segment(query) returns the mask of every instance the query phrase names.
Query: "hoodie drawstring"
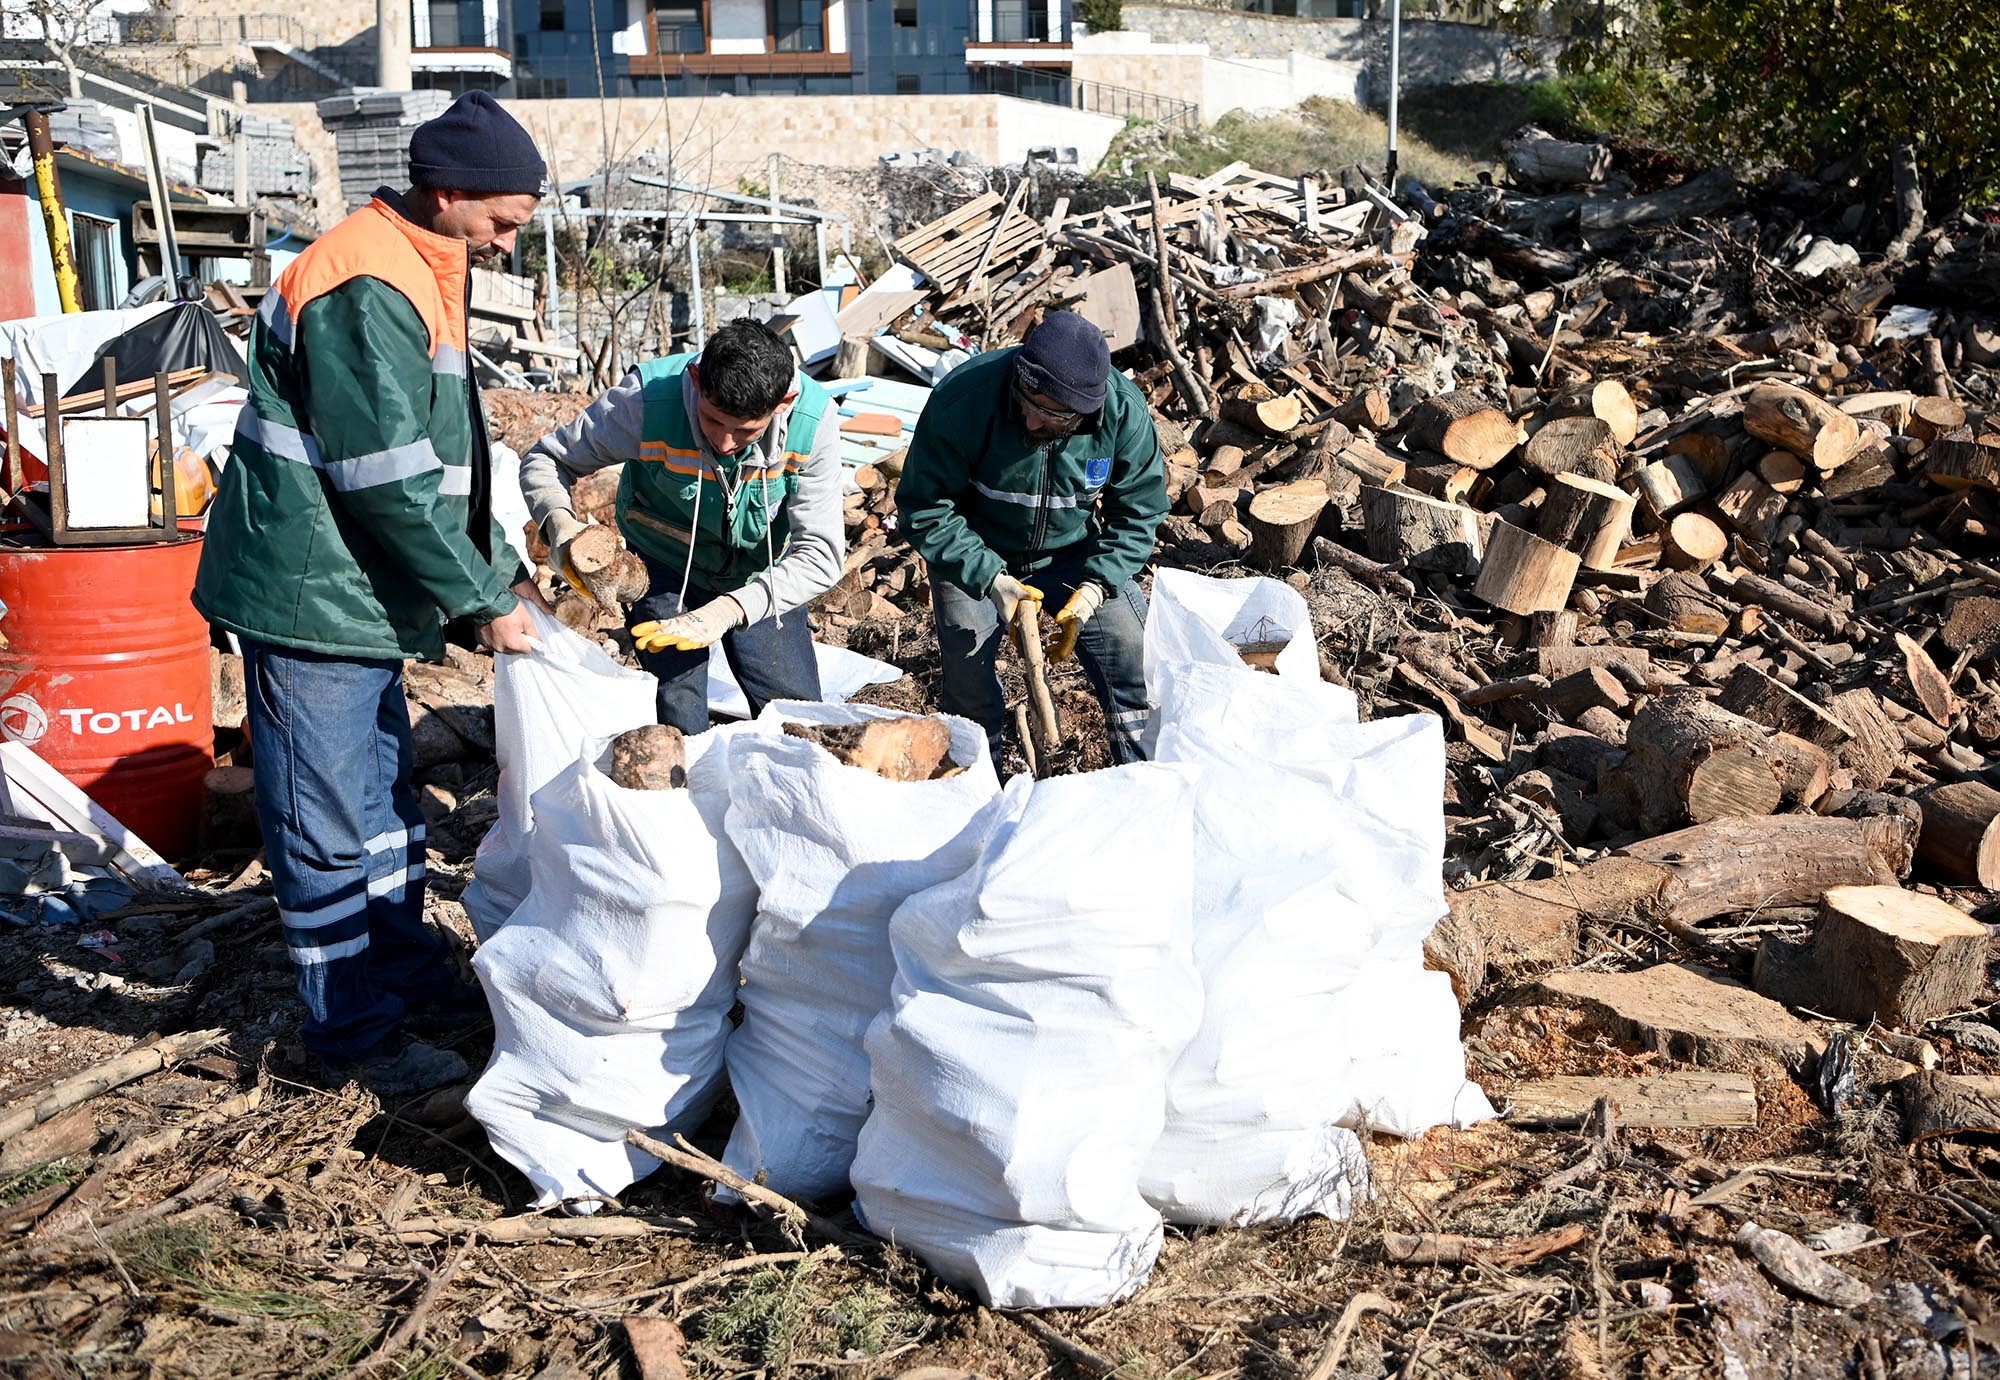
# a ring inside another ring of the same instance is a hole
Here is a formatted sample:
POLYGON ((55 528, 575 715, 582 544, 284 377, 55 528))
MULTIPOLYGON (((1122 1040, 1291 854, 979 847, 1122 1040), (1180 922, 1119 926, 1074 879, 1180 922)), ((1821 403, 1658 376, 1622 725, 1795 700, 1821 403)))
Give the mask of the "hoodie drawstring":
POLYGON ((690 581, 696 541, 698 534, 702 490, 704 486, 701 476, 697 475, 697 479, 693 513, 689 531, 688 554, 677 602, 676 614, 686 613, 686 596, 690 581))

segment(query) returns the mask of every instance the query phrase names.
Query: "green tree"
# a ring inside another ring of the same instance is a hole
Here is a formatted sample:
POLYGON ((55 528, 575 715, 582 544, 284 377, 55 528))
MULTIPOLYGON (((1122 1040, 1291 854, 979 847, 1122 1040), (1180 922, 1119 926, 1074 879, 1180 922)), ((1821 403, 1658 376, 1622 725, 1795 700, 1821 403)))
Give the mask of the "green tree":
POLYGON ((1122 0, 1075 0, 1074 9, 1077 18, 1081 19, 1092 33, 1108 32, 1122 29, 1122 0))

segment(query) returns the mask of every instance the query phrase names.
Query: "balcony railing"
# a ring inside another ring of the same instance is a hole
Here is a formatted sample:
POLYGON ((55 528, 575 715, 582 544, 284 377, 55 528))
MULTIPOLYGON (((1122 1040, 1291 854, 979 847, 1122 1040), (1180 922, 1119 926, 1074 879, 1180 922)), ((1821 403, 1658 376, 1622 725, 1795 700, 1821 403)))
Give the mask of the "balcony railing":
POLYGON ((1070 27, 1066 17, 1058 23, 1051 23, 1045 0, 1028 0, 1024 3, 1006 3, 1002 0, 969 0, 967 37, 969 42, 1015 44, 1056 43, 1065 44, 1071 41, 1070 27))
POLYGON ((1194 129, 1199 125, 1199 112, 1195 102, 1090 80, 1078 80, 1061 73, 1015 65, 991 64, 974 68, 972 74, 974 89, 1129 119, 1139 119, 1170 127, 1194 129))

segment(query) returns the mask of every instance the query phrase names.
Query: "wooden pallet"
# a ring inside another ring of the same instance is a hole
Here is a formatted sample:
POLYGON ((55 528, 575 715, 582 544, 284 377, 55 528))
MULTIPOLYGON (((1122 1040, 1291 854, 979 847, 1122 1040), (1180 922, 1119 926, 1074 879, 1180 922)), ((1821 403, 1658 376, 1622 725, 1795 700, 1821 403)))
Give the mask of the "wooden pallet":
POLYGON ((988 192, 893 243, 895 254, 949 294, 966 288, 984 260, 984 276, 1009 267, 1045 240, 1044 228, 1019 210, 1004 206, 999 197, 988 192))

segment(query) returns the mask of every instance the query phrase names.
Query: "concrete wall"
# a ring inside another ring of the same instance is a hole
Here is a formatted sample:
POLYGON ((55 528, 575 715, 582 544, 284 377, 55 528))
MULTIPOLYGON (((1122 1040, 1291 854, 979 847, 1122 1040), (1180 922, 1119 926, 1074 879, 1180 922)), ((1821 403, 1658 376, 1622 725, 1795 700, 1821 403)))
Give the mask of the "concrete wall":
MULTIPOLYGON (((1127 30, 1085 36, 1074 41, 1071 74, 1075 80, 1090 81, 1187 101, 1200 107, 1204 104, 1205 67, 1209 51, 1204 44, 1162 42, 1149 32, 1127 30)), ((1214 118, 1203 109, 1204 121, 1214 118)))
MULTIPOLYGON (((1333 61, 1357 64, 1367 73, 1359 95, 1370 104, 1386 99, 1388 27, 1385 22, 1360 19, 1303 19, 1184 4, 1142 0, 1123 7, 1126 28, 1147 33, 1161 43, 1207 45, 1214 57, 1266 60, 1295 50, 1333 61)), ((1553 76, 1561 43, 1465 24, 1405 19, 1402 37, 1402 72, 1404 88, 1488 81, 1525 82, 1553 76)))
POLYGON ((1217 54, 1206 42, 1170 42, 1151 32, 1131 29, 1079 38, 1074 47, 1072 76, 1194 102, 1204 123, 1211 123, 1235 109, 1285 109, 1315 95, 1358 102, 1365 82, 1364 63, 1358 58, 1333 60, 1300 50, 1270 50, 1254 55, 1217 54))
POLYGON ((376 22, 376 0, 301 0, 288 4, 268 4, 253 0, 172 0, 172 13, 177 17, 216 17, 232 20, 242 14, 283 14, 292 17, 313 34, 316 43, 339 43, 373 29, 376 22))

